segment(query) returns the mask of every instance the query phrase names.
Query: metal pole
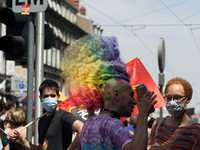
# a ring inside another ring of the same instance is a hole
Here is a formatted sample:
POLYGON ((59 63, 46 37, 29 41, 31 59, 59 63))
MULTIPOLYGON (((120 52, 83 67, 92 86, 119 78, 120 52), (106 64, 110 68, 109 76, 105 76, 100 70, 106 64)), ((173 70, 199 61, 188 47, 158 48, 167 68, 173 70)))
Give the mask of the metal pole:
MULTIPOLYGON (((163 96, 163 92, 164 80, 164 74, 163 73, 159 73, 159 89, 162 96, 163 96)), ((163 109, 164 108, 160 107, 160 118, 163 117, 163 109)))
MULTIPOLYGON (((44 41, 44 23, 45 13, 43 12, 40 12, 36 13, 36 55, 35 60, 36 58, 35 64, 36 62, 35 71, 35 118, 38 118, 42 113, 42 106, 39 97, 39 87, 41 83, 43 80, 44 69, 43 60, 44 41)), ((36 121, 34 125, 34 144, 38 145, 38 121, 36 121)))
MULTIPOLYGON (((160 107, 160 118, 164 117, 163 116, 163 109, 164 108, 160 107)), ((160 84, 159 89, 160 91, 163 96, 162 88, 163 88, 160 84)))
MULTIPOLYGON (((31 14, 30 12, 30 14, 27 21, 28 29, 28 41, 27 45, 28 51, 27 49, 28 59, 28 78, 27 83, 28 81, 27 88, 27 123, 31 122, 33 118, 33 82, 34 64, 34 22, 34 14, 31 14)), ((32 126, 29 126, 27 129, 27 133, 26 137, 28 141, 32 142, 32 126)))
MULTIPOLYGON (((163 72, 165 67, 165 46, 164 39, 162 38, 159 39, 158 48, 158 64, 160 72, 159 75, 159 79, 158 86, 159 84, 159 89, 162 95, 163 95, 162 89, 164 85, 164 76, 163 72)), ((160 111, 160 119, 163 115, 163 109, 161 106, 160 111)))

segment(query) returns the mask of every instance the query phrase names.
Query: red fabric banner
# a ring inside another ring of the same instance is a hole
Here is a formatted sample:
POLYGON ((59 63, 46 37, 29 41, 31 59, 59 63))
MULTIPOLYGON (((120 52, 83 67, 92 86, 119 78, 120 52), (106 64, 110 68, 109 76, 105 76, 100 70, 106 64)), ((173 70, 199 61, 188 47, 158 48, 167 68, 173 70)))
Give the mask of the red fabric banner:
POLYGON ((70 108, 73 107, 71 103, 70 97, 60 103, 58 105, 59 108, 61 109, 69 112, 70 108))
MULTIPOLYGON (((140 58, 136 58, 125 64, 127 68, 127 70, 130 75, 130 84, 131 84, 133 88, 133 90, 136 85, 145 84, 145 87, 146 85, 148 91, 154 91, 157 96, 156 101, 157 99, 157 102, 155 106, 155 108, 157 108, 165 106, 166 103, 165 103, 164 99, 161 94, 157 86, 152 78, 142 63, 139 59, 140 58)), ((58 103, 58 107, 64 110, 69 111, 73 106, 70 101, 70 96, 68 99, 64 101, 59 104, 58 103)), ((133 111, 132 116, 136 114, 138 114, 138 110, 136 104, 135 107, 133 111)), ((125 116, 124 118, 123 116, 121 119, 122 122, 126 120, 125 116)), ((135 99, 137 99, 137 95, 135 91, 135 99)))
MULTIPOLYGON (((130 84, 131 84, 133 88, 133 90, 136 85, 145 84, 145 87, 146 85, 148 91, 154 91, 157 96, 156 101, 157 99, 157 102, 154 107, 157 108, 165 106, 166 103, 165 103, 164 99, 159 90, 157 86, 152 78, 142 63, 139 59, 140 58, 136 58, 132 60, 125 64, 127 68, 127 71, 130 75, 130 84)), ((136 114, 138 114, 138 109, 136 105, 133 111, 132 116, 136 114)), ((121 119, 122 123, 126 118, 124 117, 122 117, 121 119)), ((134 90, 135 94, 135 98, 137 99, 137 95, 135 91, 134 90)))

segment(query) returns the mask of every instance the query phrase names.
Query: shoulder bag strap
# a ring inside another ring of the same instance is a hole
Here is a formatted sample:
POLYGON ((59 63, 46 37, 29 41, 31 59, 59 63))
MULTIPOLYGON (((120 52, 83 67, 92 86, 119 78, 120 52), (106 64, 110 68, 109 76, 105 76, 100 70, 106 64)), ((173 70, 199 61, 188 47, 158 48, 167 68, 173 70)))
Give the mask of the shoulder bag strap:
POLYGON ((156 137, 159 127, 165 118, 163 117, 161 117, 158 122, 158 123, 156 127, 154 139, 156 137))

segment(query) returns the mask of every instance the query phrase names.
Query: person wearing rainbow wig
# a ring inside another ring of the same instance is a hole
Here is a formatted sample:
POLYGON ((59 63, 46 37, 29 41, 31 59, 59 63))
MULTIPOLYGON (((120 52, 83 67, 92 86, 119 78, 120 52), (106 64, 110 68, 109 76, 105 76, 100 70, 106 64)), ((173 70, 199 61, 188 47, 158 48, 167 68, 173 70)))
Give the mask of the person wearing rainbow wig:
POLYGON ((86 108, 91 115, 96 109, 101 109, 100 115, 94 115, 86 120, 83 127, 79 141, 78 150, 87 150, 94 149, 92 150, 114 149, 127 150, 132 149, 147 150, 147 118, 152 108, 157 101, 152 102, 156 97, 156 95, 153 96, 154 92, 147 91, 140 102, 134 99, 134 93, 129 82, 129 74, 127 73, 125 65, 121 59, 118 45, 116 37, 109 37, 88 35, 76 41, 65 50, 61 63, 62 73, 67 85, 66 87, 71 96, 69 99, 71 104, 80 108, 86 108), (134 136, 129 134, 128 129, 120 120, 120 117, 130 117, 136 104, 138 105, 139 112, 138 116, 137 125, 134 136))

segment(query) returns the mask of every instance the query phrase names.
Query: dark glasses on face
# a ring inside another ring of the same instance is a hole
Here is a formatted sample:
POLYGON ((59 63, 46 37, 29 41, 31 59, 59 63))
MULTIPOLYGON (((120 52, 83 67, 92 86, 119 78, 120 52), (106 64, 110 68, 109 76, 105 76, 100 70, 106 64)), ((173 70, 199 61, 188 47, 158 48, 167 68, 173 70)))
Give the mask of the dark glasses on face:
POLYGON ((54 94, 50 94, 48 95, 44 95, 41 97, 45 98, 49 97, 49 96, 53 98, 57 96, 54 94))

